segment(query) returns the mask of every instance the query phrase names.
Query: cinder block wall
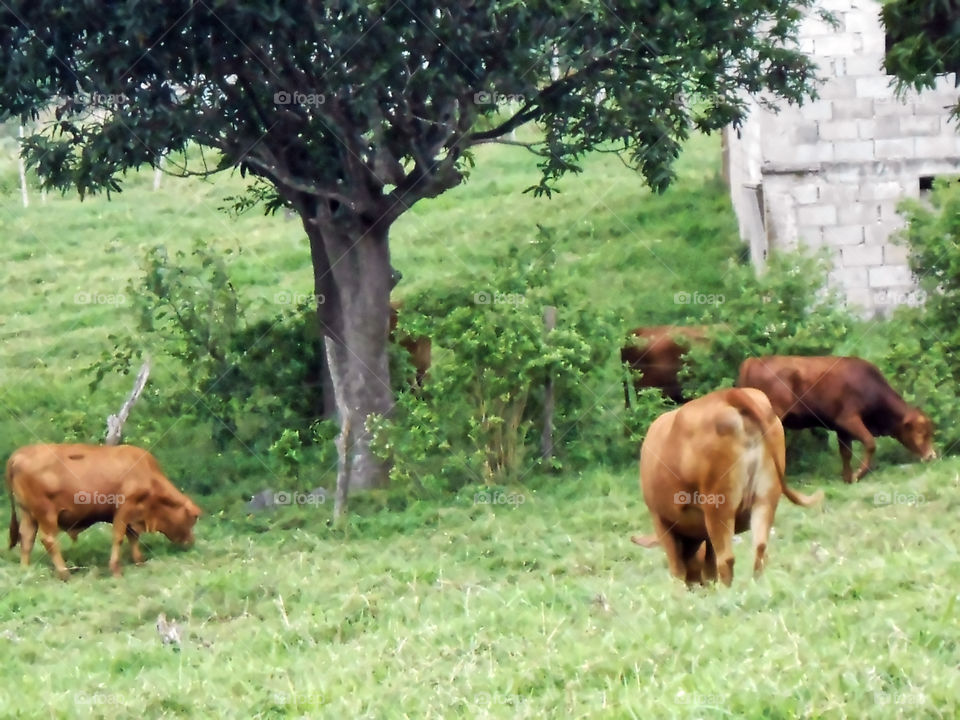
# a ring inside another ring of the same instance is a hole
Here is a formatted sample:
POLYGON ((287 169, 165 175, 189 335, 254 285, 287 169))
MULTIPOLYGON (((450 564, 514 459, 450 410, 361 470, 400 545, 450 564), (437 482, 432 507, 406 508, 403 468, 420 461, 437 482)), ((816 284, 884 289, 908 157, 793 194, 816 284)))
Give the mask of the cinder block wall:
POLYGON ((803 245, 830 248, 835 263, 829 281, 842 289, 848 301, 867 314, 888 311, 898 304, 916 300, 915 286, 907 264, 905 247, 891 243, 891 237, 904 223, 895 208, 902 197, 918 197, 921 177, 960 173, 960 135, 948 112, 959 96, 951 75, 942 79, 934 90, 919 94, 909 91, 902 100, 895 97, 892 79, 882 71, 885 37, 879 14, 881 4, 872 0, 827 0, 820 5, 832 11, 840 22, 837 29, 812 16, 802 24, 800 47, 813 57, 820 69, 819 99, 801 107, 784 105, 778 115, 755 106, 739 137, 729 129, 726 134, 728 175, 742 236, 750 243, 755 262, 762 263, 762 254, 803 245), (743 186, 762 185, 763 238, 751 237, 749 195, 743 186))

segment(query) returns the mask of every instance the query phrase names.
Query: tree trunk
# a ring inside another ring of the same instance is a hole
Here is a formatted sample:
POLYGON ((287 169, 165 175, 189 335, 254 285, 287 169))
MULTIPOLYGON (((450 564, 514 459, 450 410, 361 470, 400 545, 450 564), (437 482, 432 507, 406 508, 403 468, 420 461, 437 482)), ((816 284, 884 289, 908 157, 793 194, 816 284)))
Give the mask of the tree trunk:
POLYGON ((389 415, 393 405, 393 396, 390 387, 388 356, 389 297, 391 285, 391 271, 386 229, 372 228, 348 235, 337 228, 322 227, 316 219, 306 219, 304 224, 310 239, 318 304, 318 315, 324 336, 326 355, 341 432, 338 441, 339 461, 335 515, 344 514, 348 490, 384 487, 388 482, 389 463, 375 456, 370 447, 371 438, 367 423, 368 417, 373 414, 389 415))

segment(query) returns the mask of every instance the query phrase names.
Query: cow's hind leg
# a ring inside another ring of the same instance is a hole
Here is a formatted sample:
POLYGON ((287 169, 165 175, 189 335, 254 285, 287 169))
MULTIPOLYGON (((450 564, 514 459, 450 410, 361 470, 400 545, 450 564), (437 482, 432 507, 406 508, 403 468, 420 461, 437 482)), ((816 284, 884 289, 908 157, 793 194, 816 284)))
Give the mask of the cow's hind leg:
POLYGON ((751 514, 750 523, 755 555, 754 576, 760 575, 763 571, 766 559, 766 551, 775 512, 775 504, 764 502, 760 502, 753 507, 751 514))
POLYGON ((733 544, 732 540, 734 535, 735 517, 722 512, 722 507, 706 509, 704 514, 707 531, 715 553, 717 573, 721 581, 728 586, 732 583, 734 561, 733 544))
POLYGON ((123 540, 127 533, 128 526, 126 522, 115 517, 113 527, 113 539, 109 564, 109 568, 112 574, 116 577, 121 576, 120 559, 121 545, 123 540))
POLYGON ((129 541, 131 548, 131 552, 132 558, 135 564, 139 565, 143 564, 144 560, 139 541, 139 533, 131 527, 127 526, 126 535, 129 541))
POLYGON ((667 555, 669 570, 673 576, 686 580, 686 563, 683 556, 680 537, 674 534, 672 524, 668 524, 658 516, 654 514, 653 519, 654 530, 667 555))
POLYGON ((37 524, 33 517, 21 508, 22 517, 19 524, 19 539, 21 547, 21 567, 28 567, 37 532, 37 524))
POLYGON ((52 561, 57 574, 60 579, 65 581, 69 579, 69 573, 62 555, 57 538, 57 534, 59 530, 56 514, 48 514, 36 519, 42 542, 52 561))

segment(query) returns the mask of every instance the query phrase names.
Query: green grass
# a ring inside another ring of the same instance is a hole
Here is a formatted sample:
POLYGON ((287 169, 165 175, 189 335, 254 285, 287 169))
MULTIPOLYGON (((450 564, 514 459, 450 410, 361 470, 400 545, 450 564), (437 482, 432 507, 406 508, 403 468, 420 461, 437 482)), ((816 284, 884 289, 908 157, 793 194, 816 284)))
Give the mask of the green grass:
MULTIPOLYGON (((0 684, 0 718, 282 717, 381 718, 514 717, 629 718, 957 717, 957 551, 954 515, 960 505, 960 460, 897 466, 906 456, 891 439, 880 440, 879 470, 854 487, 841 485, 835 449, 810 440, 793 444, 791 457, 819 470, 792 483, 828 491, 822 511, 781 504, 765 577, 752 581, 748 535, 738 546, 735 585, 689 592, 669 577, 662 551, 640 549, 628 537, 651 528, 633 466, 529 479, 526 485, 500 489, 524 499, 511 505, 475 504, 476 485, 453 497, 420 502, 390 490, 356 497, 345 529, 332 529, 331 506, 288 508, 249 517, 242 496, 251 487, 284 487, 260 457, 239 446, 220 453, 211 446, 208 429, 181 417, 159 417, 164 393, 189 382, 189 369, 162 355, 127 428, 127 440, 151 447, 173 479, 193 493, 204 511, 194 549, 178 550, 159 535, 144 538, 148 562, 115 580, 108 574, 109 529, 98 525, 74 543, 60 536, 73 579, 62 585, 38 543, 29 571, 17 566, 18 551, 4 552, 0 567, 0 650, 7 683, 0 684), (186 624, 180 649, 162 645, 153 624, 160 611, 186 624), (920 504, 876 504, 875 493, 891 492, 924 497, 920 504)), ((187 252, 198 238, 227 253, 231 278, 253 314, 274 314, 279 293, 307 294, 312 286, 308 249, 298 222, 255 214, 230 219, 217 208, 242 186, 235 176, 211 182, 170 180, 153 193, 150 175, 135 176, 115 201, 53 197, 21 209, 14 166, 0 158, 0 263, 6 270, 0 298, 0 453, 37 440, 101 437, 104 421, 129 390, 130 378, 113 377, 92 393, 88 368, 114 344, 110 337, 137 333, 126 297, 144 251, 158 242, 187 252)), ((741 251, 727 194, 718 178, 719 142, 698 136, 678 162, 678 184, 656 197, 610 156, 589 157, 580 176, 565 179, 553 201, 521 194, 535 180, 535 165, 517 148, 483 147, 470 183, 414 209, 393 228, 392 259, 405 275, 398 296, 445 283, 487 290, 484 279, 511 245, 532 240, 540 223, 553 233, 559 257, 554 276, 576 304, 592 303, 615 314, 624 326, 682 321, 691 308, 673 303, 675 292, 717 292, 722 262, 741 251)), ((330 468, 314 468, 309 485, 330 484, 330 468)))
POLYGON ((0 566, 0 619, 5 675, 23 680, 0 689, 4 717, 133 717, 616 718, 957 717, 960 688, 955 668, 960 629, 956 611, 958 556, 954 517, 960 503, 960 460, 927 466, 887 467, 853 487, 818 478, 828 497, 821 509, 806 510, 781 502, 766 575, 754 582, 748 534, 737 546, 734 585, 688 591, 669 577, 661 549, 645 550, 629 542, 630 533, 651 529, 632 471, 590 474, 561 485, 504 489, 525 499, 510 506, 474 504, 475 486, 446 503, 420 503, 380 519, 356 516, 345 533, 326 528, 330 508, 288 508, 247 519, 236 505, 200 519, 198 544, 179 552, 158 536, 147 545, 148 562, 113 580, 106 571, 109 541, 105 528, 88 531, 65 555, 80 567, 67 585, 56 580, 41 549, 26 574, 10 558, 0 566), (161 611, 186 623, 180 651, 162 645, 153 624, 161 611), (919 504, 876 504, 876 493, 897 491, 899 501, 924 498, 919 504))

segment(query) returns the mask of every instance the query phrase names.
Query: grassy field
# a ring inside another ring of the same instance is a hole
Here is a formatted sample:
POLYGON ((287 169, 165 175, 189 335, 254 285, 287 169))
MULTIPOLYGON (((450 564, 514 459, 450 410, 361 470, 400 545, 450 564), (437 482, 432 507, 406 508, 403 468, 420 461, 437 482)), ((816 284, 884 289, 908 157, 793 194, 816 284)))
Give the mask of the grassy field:
MULTIPOLYGON (((689 592, 669 577, 662 550, 641 550, 628 536, 651 529, 633 465, 528 479, 522 487, 467 487, 456 497, 422 502, 378 492, 357 499, 345 529, 331 528, 329 504, 247 515, 244 492, 279 482, 242 447, 218 454, 201 430, 178 417, 155 417, 163 393, 189 381, 189 370, 168 357, 154 357, 154 375, 127 428, 127 440, 149 446, 167 470, 205 508, 194 549, 178 550, 160 536, 145 537, 148 563, 110 578, 108 527, 91 528, 76 544, 61 536, 73 578, 62 585, 39 545, 29 571, 18 568, 18 551, 7 551, 0 566, 0 648, 6 683, 0 684, 0 718, 308 717, 361 718, 528 717, 638 718, 957 717, 958 707, 957 545, 952 513, 960 506, 960 461, 899 465, 906 457, 892 440, 880 440, 879 470, 854 487, 841 485, 835 450, 821 457, 822 471, 791 482, 828 491, 823 509, 805 510, 781 503, 766 576, 753 582, 748 540, 738 544, 735 585, 689 592), (185 624, 180 646, 162 645, 154 623, 161 612, 185 624)), ((232 281, 255 313, 271 313, 288 296, 309 293, 312 283, 306 244, 297 222, 254 214, 235 219, 217 210, 242 185, 227 175, 212 183, 169 179, 154 193, 149 175, 135 176, 116 200, 32 196, 31 208, 22 209, 8 146, 0 146, 0 262, 6 270, 0 293, 0 453, 34 441, 102 437, 104 421, 129 389, 130 378, 113 377, 91 393, 89 367, 113 344, 109 337, 136 334, 129 298, 143 253, 157 243, 188 252, 197 238, 226 253, 232 281)), ((557 277, 578 301, 608 308, 627 326, 682 320, 690 308, 674 303, 674 292, 716 292, 723 260, 740 252, 733 215, 719 177, 718 139, 696 137, 678 165, 679 182, 664 196, 653 196, 613 158, 595 157, 548 202, 520 193, 535 180, 533 164, 517 148, 483 147, 469 184, 409 212, 393 233, 394 264, 404 273, 398 296, 441 282, 489 291, 482 280, 510 245, 533 239, 539 223, 553 231, 558 247, 557 277)), ((329 484, 331 469, 318 468, 309 485, 329 484)))
POLYGON ((158 536, 147 545, 148 561, 115 580, 106 572, 107 528, 90 530, 66 554, 79 567, 68 585, 55 580, 44 557, 24 574, 11 556, 0 567, 0 644, 7 681, 0 689, 3 717, 87 717, 574 718, 953 718, 960 712, 957 660, 960 626, 956 610, 958 557, 954 515, 960 502, 960 462, 951 460, 928 466, 887 467, 854 487, 820 478, 828 496, 822 509, 803 510, 782 501, 765 576, 752 581, 749 538, 737 545, 734 586, 688 592, 668 576, 662 551, 637 548, 628 535, 650 527, 632 472, 590 474, 553 487, 508 488, 513 504, 483 504, 473 487, 445 505, 425 503, 357 523, 344 535, 323 527, 329 509, 287 508, 266 517, 245 518, 237 506, 201 519, 198 545, 178 552, 158 536), (162 644, 154 625, 160 611, 185 623, 179 648, 162 644))

